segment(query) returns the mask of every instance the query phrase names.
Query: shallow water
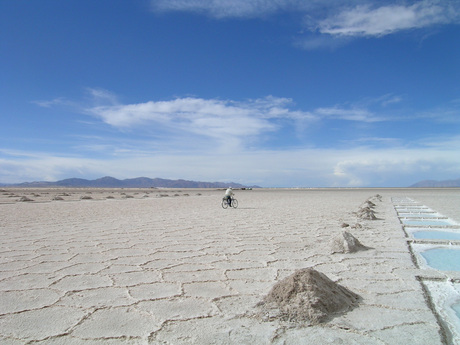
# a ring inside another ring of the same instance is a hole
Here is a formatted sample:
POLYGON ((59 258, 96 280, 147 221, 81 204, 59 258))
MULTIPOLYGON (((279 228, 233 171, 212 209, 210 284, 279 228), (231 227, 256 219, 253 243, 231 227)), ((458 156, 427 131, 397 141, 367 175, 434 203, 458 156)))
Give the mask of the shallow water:
POLYGON ((426 261, 428 265, 436 269, 447 271, 460 271, 460 250, 456 249, 435 248, 421 252, 421 254, 426 261))
POLYGON ((401 217, 412 217, 429 218, 436 218, 440 217, 440 215, 433 212, 434 213, 399 213, 397 214, 401 217))
POLYGON ((433 239, 452 240, 460 240, 460 233, 443 231, 417 231, 412 233, 413 237, 417 239, 433 239))
POLYGON ((415 219, 401 219, 401 222, 405 225, 426 226, 440 226, 453 225, 453 223, 447 219, 440 220, 438 219, 423 219, 419 220, 415 219))
POLYGON ((396 207, 395 208, 398 213, 403 212, 435 212, 425 207, 404 207, 400 208, 396 207))
MULTIPOLYGON (((423 239, 427 242, 433 241, 431 249, 425 250, 429 244, 420 246, 415 243, 411 245, 412 249, 426 261, 426 264, 441 271, 460 271, 460 250, 458 246, 453 247, 445 246, 441 248, 435 245, 435 240, 460 240, 460 232, 449 231, 444 226, 454 226, 460 223, 459 215, 458 211, 460 203, 460 190, 456 189, 452 189, 447 191, 449 193, 441 198, 433 198, 431 191, 416 191, 420 194, 414 199, 408 197, 399 199, 394 198, 395 209, 402 224, 406 226, 406 231, 410 233, 415 239, 423 239), (421 203, 415 204, 415 199, 421 203), (445 217, 441 219, 435 217, 445 217), (410 226, 414 227, 409 230, 410 226)), ((450 299, 451 290, 447 283, 442 282, 437 285, 433 282, 424 281, 424 284, 427 284, 433 288, 434 283, 434 289, 430 290, 432 300, 442 317, 446 319, 453 334, 453 343, 460 344, 460 301, 456 298, 450 299), (446 309, 451 310, 446 315, 445 311, 446 309), (446 297, 450 302, 446 305, 446 297)), ((456 292, 454 296, 458 296, 456 292)))

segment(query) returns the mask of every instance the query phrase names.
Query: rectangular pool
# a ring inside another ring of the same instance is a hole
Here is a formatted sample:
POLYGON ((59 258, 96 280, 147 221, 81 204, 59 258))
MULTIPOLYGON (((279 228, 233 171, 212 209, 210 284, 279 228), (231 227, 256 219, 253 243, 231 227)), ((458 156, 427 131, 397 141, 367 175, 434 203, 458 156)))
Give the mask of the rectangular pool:
POLYGON ((442 248, 436 248, 430 249, 420 252, 421 255, 425 260, 430 267, 443 271, 460 271, 460 249, 448 248, 444 247, 442 248))
POLYGON ((398 213, 398 216, 401 217, 412 217, 429 218, 436 218, 443 217, 437 213, 433 212, 431 213, 398 213))
POLYGON ((453 222, 448 219, 423 219, 417 220, 419 219, 401 219, 402 224, 406 225, 415 226, 444 226, 455 225, 453 222))
POLYGON ((443 240, 460 240, 460 233, 456 232, 442 231, 438 231, 423 230, 419 231, 411 232, 412 236, 416 239, 424 239, 443 240))

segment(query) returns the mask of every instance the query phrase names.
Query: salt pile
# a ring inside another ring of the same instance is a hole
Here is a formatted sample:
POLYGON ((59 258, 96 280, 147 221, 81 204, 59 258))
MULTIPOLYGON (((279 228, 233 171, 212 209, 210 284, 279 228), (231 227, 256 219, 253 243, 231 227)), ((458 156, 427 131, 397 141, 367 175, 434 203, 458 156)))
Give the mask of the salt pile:
POLYGON ((339 313, 344 312, 356 306, 359 300, 359 296, 331 280, 324 274, 310 268, 307 268, 296 271, 291 275, 274 285, 272 289, 259 305, 263 308, 263 318, 269 320, 274 318, 278 318, 282 320, 294 322, 306 322, 313 325, 316 324, 326 322, 339 313))
POLYGON ((351 253, 356 252, 362 250, 367 250, 368 248, 360 243, 352 234, 347 231, 342 231, 339 235, 334 238, 331 245, 332 249, 332 253, 351 253))
POLYGON ((375 201, 381 201, 381 196, 377 194, 375 197, 370 198, 363 203, 363 204, 355 214, 361 219, 366 220, 375 220, 379 219, 375 216, 375 212, 374 209, 376 205, 371 199, 375 201))
POLYGON ((28 202, 35 201, 25 196, 23 196, 17 201, 22 202, 28 202))

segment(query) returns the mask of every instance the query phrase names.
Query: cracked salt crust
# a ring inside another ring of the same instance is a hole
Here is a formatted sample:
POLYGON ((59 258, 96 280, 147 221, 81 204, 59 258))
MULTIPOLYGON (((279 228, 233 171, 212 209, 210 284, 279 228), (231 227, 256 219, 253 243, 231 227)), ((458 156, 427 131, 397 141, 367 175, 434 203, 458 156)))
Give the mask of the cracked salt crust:
MULTIPOLYGON (((146 193, 132 194, 134 198, 122 199, 121 191, 94 191, 91 200, 80 200, 85 191, 69 191, 64 201, 50 201, 56 192, 38 193, 37 202, 19 203, 0 195, 0 209, 2 242, 0 246, 0 342, 7 344, 82 344, 193 344, 228 343, 243 344, 296 344, 305 339, 312 343, 375 344, 442 343, 437 322, 425 302, 417 275, 421 272, 412 263, 404 235, 391 203, 391 197, 401 191, 385 190, 259 190, 236 192, 241 205, 235 210, 224 210, 220 207, 221 191, 207 190, 188 192, 189 197, 143 197, 146 193), (275 283, 298 269, 312 267, 363 297, 361 304, 350 313, 346 313, 321 326, 293 328, 279 321, 262 322, 253 317, 254 307, 275 283), (341 223, 355 224, 359 221, 363 226, 351 232, 361 243, 374 249, 352 254, 330 254, 329 241, 341 230, 341 223), (361 222, 353 214, 367 198, 377 193, 384 197, 376 205, 378 220, 361 222)), ((420 192, 414 190, 415 200, 420 192)))

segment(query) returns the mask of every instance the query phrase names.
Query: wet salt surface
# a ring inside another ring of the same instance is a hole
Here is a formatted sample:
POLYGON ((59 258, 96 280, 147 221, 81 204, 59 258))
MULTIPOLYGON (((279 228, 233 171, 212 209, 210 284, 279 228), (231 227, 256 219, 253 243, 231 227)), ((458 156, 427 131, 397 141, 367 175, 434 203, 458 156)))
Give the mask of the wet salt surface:
POLYGON ((428 280, 423 283, 430 293, 430 297, 434 305, 435 309, 442 319, 444 323, 448 328, 451 334, 449 344, 458 344, 460 339, 460 284, 443 281, 432 281, 428 280))

